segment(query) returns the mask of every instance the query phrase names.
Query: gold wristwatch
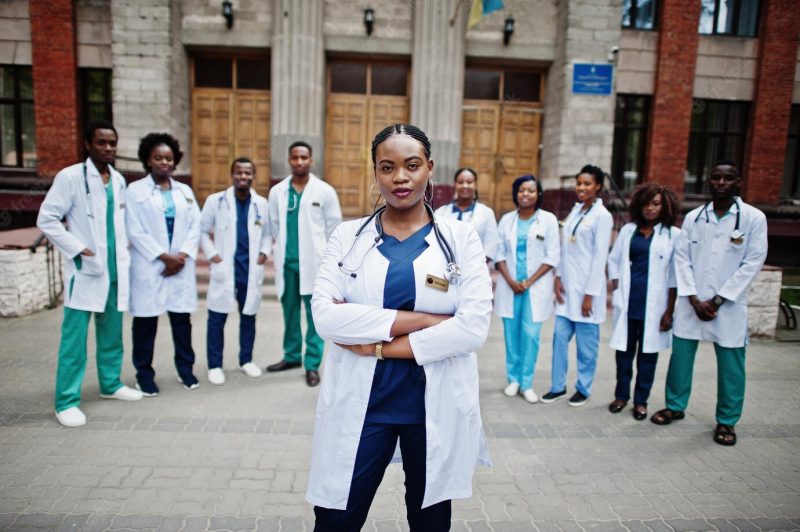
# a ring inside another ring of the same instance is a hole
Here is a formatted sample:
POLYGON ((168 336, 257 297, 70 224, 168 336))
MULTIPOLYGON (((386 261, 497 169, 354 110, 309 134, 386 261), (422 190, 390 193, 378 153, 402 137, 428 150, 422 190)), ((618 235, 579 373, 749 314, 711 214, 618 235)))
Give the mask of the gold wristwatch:
POLYGON ((375 355, 378 360, 384 360, 384 358, 382 354, 382 351, 383 341, 377 341, 375 345, 375 355))

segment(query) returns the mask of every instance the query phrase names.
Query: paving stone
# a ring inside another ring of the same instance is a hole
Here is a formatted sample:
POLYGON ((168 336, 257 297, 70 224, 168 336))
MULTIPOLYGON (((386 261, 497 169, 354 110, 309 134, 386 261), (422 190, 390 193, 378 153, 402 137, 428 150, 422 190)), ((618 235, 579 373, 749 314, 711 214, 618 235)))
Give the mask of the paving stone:
POLYGON ((771 530, 785 531, 786 530, 794 530, 797 526, 789 520, 784 518, 775 519, 761 518, 752 518, 748 520, 759 528, 766 531, 771 530))
POLYGON ((256 519, 254 518, 243 518, 237 517, 225 516, 223 517, 215 517, 211 518, 208 530, 214 530, 247 531, 255 529, 256 519))
POLYGON ((21 528, 25 527, 32 528, 50 528, 50 529, 58 527, 65 517, 65 514, 57 514, 35 513, 33 514, 20 514, 14 522, 14 528, 21 528))

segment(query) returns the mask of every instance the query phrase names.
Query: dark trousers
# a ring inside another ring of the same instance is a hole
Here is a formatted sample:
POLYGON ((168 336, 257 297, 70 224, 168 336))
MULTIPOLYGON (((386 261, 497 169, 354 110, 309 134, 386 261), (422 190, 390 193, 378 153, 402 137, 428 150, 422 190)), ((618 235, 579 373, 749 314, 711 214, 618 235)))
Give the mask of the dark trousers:
POLYGON ((617 381, 615 392, 616 399, 627 401, 630 397, 630 385, 633 373, 633 361, 636 357, 637 374, 634 395, 634 404, 646 407, 653 382, 656 368, 658 353, 646 353, 642 352, 644 329, 644 321, 630 318, 628 322, 628 330, 627 351, 616 351, 617 381))
MULTIPOLYGON (((132 327, 133 363, 137 373, 136 378, 140 385, 148 385, 154 382, 155 373, 152 367, 154 345, 158 323, 158 316, 153 317, 134 317, 132 327)), ((190 384, 198 382, 192 373, 192 367, 196 356, 191 345, 191 322, 189 313, 178 313, 168 312, 174 346, 174 362, 179 376, 184 383, 190 384)))
MULTIPOLYGON (((256 315, 242 315, 247 293, 247 284, 236 283, 235 288, 235 296, 237 301, 240 319, 239 330, 239 362, 240 366, 252 361, 252 355, 255 336, 256 315)), ((228 315, 227 313, 220 313, 209 310, 207 326, 207 347, 208 369, 221 368, 224 348, 224 328, 228 315)))
POLYGON ((346 510, 334 510, 315 506, 314 510, 316 518, 315 532, 339 532, 360 531, 366 520, 373 499, 393 455, 399 436, 405 475, 407 518, 411 532, 433 532, 450 530, 451 504, 449 500, 421 509, 425 488, 426 438, 425 424, 401 425, 374 423, 365 421, 356 457, 353 476, 346 510))

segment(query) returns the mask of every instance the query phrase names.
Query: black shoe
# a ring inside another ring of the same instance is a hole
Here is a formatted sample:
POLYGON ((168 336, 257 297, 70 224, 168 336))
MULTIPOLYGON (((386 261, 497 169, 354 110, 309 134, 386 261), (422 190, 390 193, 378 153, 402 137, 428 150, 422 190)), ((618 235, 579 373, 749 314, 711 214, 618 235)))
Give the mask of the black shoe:
POLYGON ((570 398, 568 403, 570 407, 571 406, 576 407, 584 405, 587 402, 588 398, 580 392, 576 391, 574 395, 570 398))
POLYGON ((642 405, 635 405, 633 411, 633 418, 639 421, 646 419, 648 414, 646 406, 642 405))
POLYGON ((563 390, 559 392, 553 392, 551 391, 547 393, 540 398, 540 402, 546 404, 552 403, 558 399, 566 394, 566 390, 563 390))
POLYGON ((266 369, 267 372, 278 372, 296 368, 300 367, 302 364, 299 362, 293 363, 295 362, 288 362, 282 359, 280 362, 267 366, 266 369))
POLYGON ((618 413, 622 411, 627 404, 627 400, 616 399, 611 403, 610 403, 608 408, 611 413, 618 413))
POLYGON ((317 386, 320 382, 320 377, 318 371, 312 370, 306 371, 306 381, 308 386, 313 387, 317 386))

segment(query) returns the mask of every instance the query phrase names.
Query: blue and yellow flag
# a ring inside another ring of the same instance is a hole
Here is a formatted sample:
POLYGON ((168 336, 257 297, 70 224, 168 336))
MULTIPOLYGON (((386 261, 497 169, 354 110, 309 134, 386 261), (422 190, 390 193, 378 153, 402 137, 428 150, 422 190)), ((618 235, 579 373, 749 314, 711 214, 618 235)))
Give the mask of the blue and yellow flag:
POLYGON ((473 0, 468 23, 468 29, 479 23, 483 17, 495 11, 503 9, 504 6, 501 0, 473 0))

